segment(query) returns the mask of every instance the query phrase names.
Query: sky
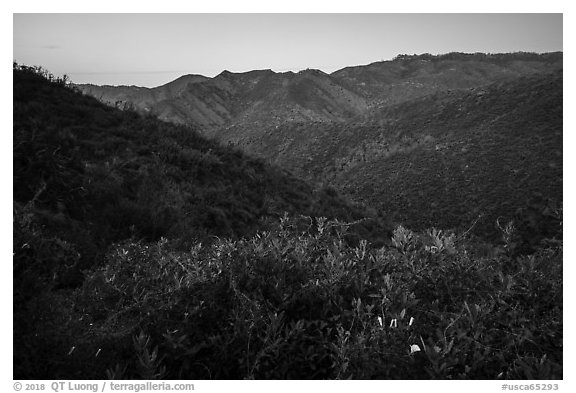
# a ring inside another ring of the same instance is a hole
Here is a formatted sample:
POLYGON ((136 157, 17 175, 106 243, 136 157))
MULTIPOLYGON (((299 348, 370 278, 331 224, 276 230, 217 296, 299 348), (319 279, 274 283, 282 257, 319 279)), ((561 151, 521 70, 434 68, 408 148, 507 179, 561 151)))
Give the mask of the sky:
POLYGON ((21 64, 42 66, 56 75, 67 74, 74 83, 133 85, 152 87, 164 84, 184 74, 200 74, 211 77, 223 71, 242 72, 257 69, 270 69, 279 72, 316 68, 328 73, 346 67, 390 59, 399 54, 466 52, 483 52, 496 53, 522 51, 547 52, 563 50, 563 14, 261 14, 44 14, 14 13, 13 18, 13 58, 21 64))

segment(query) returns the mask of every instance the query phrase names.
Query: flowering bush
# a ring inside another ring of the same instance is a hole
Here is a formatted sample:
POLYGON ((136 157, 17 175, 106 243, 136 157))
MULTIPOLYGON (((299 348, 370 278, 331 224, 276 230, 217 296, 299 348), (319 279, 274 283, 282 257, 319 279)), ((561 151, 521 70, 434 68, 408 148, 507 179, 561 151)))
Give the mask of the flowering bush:
POLYGON ((93 377, 212 379, 264 378, 269 379, 304 378, 458 379, 535 378, 562 378, 562 249, 549 248, 515 259, 501 253, 498 258, 477 256, 469 242, 433 229, 420 235, 399 226, 394 233, 391 247, 374 248, 364 241, 352 248, 343 239, 349 225, 337 221, 304 219, 316 225, 300 226, 302 219, 283 218, 276 229, 242 240, 217 239, 211 244, 196 244, 188 251, 174 251, 165 239, 153 244, 130 242, 120 243, 109 252, 106 264, 88 274, 83 287, 77 290, 73 316, 85 332, 72 340, 76 349, 66 360, 71 371, 81 367, 93 377), (99 352, 91 361, 100 365, 73 363, 73 359, 99 352))

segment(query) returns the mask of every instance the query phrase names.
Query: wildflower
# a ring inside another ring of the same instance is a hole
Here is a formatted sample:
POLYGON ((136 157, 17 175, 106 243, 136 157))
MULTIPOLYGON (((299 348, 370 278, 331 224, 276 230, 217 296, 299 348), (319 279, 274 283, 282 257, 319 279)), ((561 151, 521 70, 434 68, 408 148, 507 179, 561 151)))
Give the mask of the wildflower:
POLYGON ((392 319, 390 324, 390 328, 394 328, 392 327, 396 328, 397 326, 397 319, 395 318, 396 319, 392 319))
POLYGON ((421 351, 420 347, 416 344, 414 344, 410 346, 410 353, 413 354, 413 353, 421 351))
POLYGON ((383 326, 383 321, 381 317, 379 315, 378 318, 377 318, 380 325, 381 326, 383 326))
POLYGON ((413 324, 414 320, 413 316, 412 318, 411 316, 408 326, 411 326, 413 324))

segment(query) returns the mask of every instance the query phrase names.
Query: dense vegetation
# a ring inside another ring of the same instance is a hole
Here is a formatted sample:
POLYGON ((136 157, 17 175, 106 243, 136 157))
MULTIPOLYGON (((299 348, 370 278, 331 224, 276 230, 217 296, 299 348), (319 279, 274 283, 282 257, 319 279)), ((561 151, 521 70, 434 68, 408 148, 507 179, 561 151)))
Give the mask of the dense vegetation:
MULTIPOLYGON (((286 123, 250 140, 240 141, 240 146, 253 154, 276 164, 311 182, 329 184, 352 199, 382 210, 383 214, 414 229, 424 229, 434 225, 444 228, 467 228, 472 221, 482 216, 472 232, 493 240, 500 237, 496 219, 523 221, 527 224, 525 230, 532 232, 533 238, 526 242, 533 243, 557 228, 553 212, 562 206, 562 71, 538 74, 473 89, 442 92, 400 104, 374 108, 364 116, 348 122, 300 122, 286 123)), ((228 131, 243 136, 240 131, 228 131)))
POLYGON ((194 130, 107 107, 72 90, 63 79, 54 79, 41 70, 14 65, 14 378, 20 379, 125 378, 165 379, 286 378, 496 379, 562 379, 562 267, 561 208, 553 211, 555 228, 529 250, 519 248, 521 233, 512 222, 502 222, 500 243, 486 244, 464 231, 457 234, 433 229, 416 233, 397 225, 393 232, 385 220, 347 203, 332 189, 315 190, 281 170, 199 136, 194 130))
POLYGON ((356 146, 350 154, 356 161, 335 175, 334 187, 356 195, 356 199, 395 214, 395 219, 413 228, 422 229, 434 224, 446 228, 464 227, 469 222, 481 216, 474 233, 494 239, 498 236, 497 219, 521 221, 525 237, 525 247, 530 247, 543 238, 557 235, 558 218, 555 212, 562 208, 563 166, 562 72, 530 76, 469 91, 437 94, 397 106, 384 108, 371 116, 371 126, 376 124, 375 136, 356 146))

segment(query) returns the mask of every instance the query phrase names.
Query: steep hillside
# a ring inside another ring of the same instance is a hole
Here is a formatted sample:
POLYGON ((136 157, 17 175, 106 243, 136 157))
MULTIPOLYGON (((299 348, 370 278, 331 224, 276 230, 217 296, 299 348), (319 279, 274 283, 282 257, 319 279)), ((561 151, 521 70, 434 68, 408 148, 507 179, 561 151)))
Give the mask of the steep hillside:
POLYGON ((459 94, 440 94, 392 108, 387 108, 372 114, 372 118, 387 119, 374 129, 376 133, 348 151, 348 157, 334 162, 342 168, 336 171, 332 184, 361 200, 376 205, 389 212, 395 212, 399 221, 417 229, 436 225, 442 227, 453 227, 465 225, 481 214, 482 219, 476 229, 478 233, 493 234, 500 232, 494 223, 500 215, 504 220, 530 221, 529 227, 535 237, 541 232, 547 235, 551 210, 562 206, 563 165, 562 72, 552 74, 520 78, 516 81, 501 83, 459 94))
POLYGON ((530 199, 539 198, 558 206, 562 200, 562 72, 537 75, 494 84, 480 88, 439 93, 393 106, 376 107, 352 121, 331 123, 309 122, 287 123, 277 128, 270 128, 257 138, 251 133, 240 134, 232 141, 244 150, 273 162, 313 182, 334 186, 356 200, 385 211, 414 228, 424 228, 436 225, 442 227, 456 227, 469 224, 480 215, 484 217, 475 230, 479 233, 496 235, 499 231, 495 225, 498 216, 511 220, 519 209, 528 207, 530 199))
MULTIPOLYGON (((51 236, 57 236, 79 255, 73 272, 96 263, 107 245, 130 237, 151 240, 166 237, 184 246, 194 239, 208 239, 213 236, 243 237, 265 227, 263 221, 280 217, 285 213, 332 217, 352 221, 368 216, 365 211, 351 206, 331 190, 314 191, 310 186, 278 168, 267 165, 261 160, 248 157, 239 151, 221 146, 200 136, 192 129, 167 123, 129 111, 122 111, 103 105, 94 99, 72 91, 61 83, 52 82, 30 69, 17 67, 14 71, 14 199, 16 211, 32 220, 51 236)), ((357 229, 368 233, 362 223, 357 229)), ((368 225, 381 225, 374 221, 368 225)))

